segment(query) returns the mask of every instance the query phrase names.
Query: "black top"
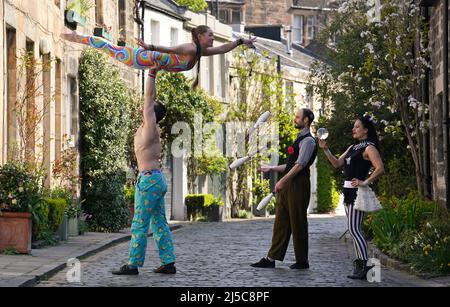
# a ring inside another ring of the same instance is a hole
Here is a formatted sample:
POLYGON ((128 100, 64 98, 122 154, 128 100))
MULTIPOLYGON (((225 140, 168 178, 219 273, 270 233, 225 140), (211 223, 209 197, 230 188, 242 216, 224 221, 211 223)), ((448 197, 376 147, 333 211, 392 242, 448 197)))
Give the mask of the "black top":
POLYGON ((368 176, 369 171, 372 165, 370 161, 364 159, 363 154, 364 150, 370 145, 376 146, 375 144, 369 141, 365 140, 357 144, 353 145, 345 157, 344 166, 344 177, 346 181, 350 181, 354 178, 364 181, 368 176))
MULTIPOLYGON (((299 154, 299 145, 302 140, 308 137, 312 137, 315 142, 315 139, 310 135, 312 134, 308 133, 307 134, 299 136, 296 140, 292 146, 293 150, 293 153, 288 155, 288 160, 286 164, 286 168, 284 174, 287 174, 294 166, 298 158, 299 154)), ((310 176, 310 167, 314 162, 315 159, 317 155, 317 146, 315 146, 314 151, 311 156, 310 160, 308 162, 304 167, 295 177, 303 175, 310 176)))

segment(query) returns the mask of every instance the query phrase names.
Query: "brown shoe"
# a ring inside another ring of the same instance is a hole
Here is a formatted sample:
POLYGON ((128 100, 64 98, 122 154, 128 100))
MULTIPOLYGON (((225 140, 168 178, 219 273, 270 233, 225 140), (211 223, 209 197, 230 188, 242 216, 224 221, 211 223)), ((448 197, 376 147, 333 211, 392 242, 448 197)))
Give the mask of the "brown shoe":
POLYGON ((175 263, 168 263, 170 264, 162 265, 160 267, 153 270, 154 273, 171 274, 175 274, 176 272, 176 268, 174 264, 175 263))

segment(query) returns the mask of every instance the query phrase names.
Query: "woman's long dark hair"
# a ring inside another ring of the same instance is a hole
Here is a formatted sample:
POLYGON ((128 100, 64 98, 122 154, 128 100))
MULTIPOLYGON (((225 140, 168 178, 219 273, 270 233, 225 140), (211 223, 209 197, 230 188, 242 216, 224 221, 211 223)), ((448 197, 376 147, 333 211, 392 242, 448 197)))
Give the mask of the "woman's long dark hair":
POLYGON ((205 25, 201 25, 196 27, 191 30, 192 39, 195 44, 197 48, 197 55, 196 53, 197 61, 197 75, 195 80, 193 84, 192 83, 192 88, 195 89, 197 88, 199 82, 200 66, 201 50, 200 43, 198 37, 198 35, 206 33, 206 32, 211 29, 207 26, 205 25))
POLYGON ((380 151, 379 141, 377 133, 375 127, 374 123, 371 117, 366 115, 359 118, 358 119, 362 124, 365 129, 368 129, 368 135, 367 140, 374 143, 378 151, 380 151))

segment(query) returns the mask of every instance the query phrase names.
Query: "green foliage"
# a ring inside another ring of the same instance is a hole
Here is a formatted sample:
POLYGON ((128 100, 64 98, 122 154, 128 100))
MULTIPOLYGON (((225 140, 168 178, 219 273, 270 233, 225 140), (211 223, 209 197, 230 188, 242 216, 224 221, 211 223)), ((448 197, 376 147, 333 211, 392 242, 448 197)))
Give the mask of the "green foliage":
POLYGON ((204 0, 176 0, 177 3, 182 6, 186 6, 191 10, 196 13, 204 11, 208 6, 207 2, 204 0))
POLYGON ((190 206, 207 207, 214 203, 214 195, 210 194, 188 194, 185 198, 185 204, 186 206, 190 206))
POLYGON ((336 209, 339 202, 339 193, 336 187, 336 179, 332 176, 334 171, 323 151, 318 151, 317 160, 317 213, 327 213, 332 212, 336 209))
POLYGON ((90 230, 104 232, 116 232, 124 228, 128 223, 129 213, 129 208, 124 196, 124 192, 125 172, 119 173, 121 172, 113 173, 106 173, 101 176, 98 174, 92 182, 92 187, 89 195, 90 199, 89 206, 85 206, 84 212, 92 216, 86 221, 90 230))
MULTIPOLYGON (((158 75, 157 89, 158 101, 165 105, 167 112, 165 119, 159 125, 161 128, 161 139, 166 141, 167 144, 171 144, 173 140, 178 136, 171 134, 172 125, 178 122, 185 122, 193 129, 195 116, 202 115, 201 124, 209 123, 214 121, 216 115, 220 114, 221 110, 220 102, 211 98, 201 89, 194 91, 191 88, 190 80, 180 73, 169 73, 161 71, 158 75)), ((192 147, 186 149, 192 149, 192 147)))
MULTIPOLYGON (((256 178, 253 183, 253 206, 257 206, 262 199, 271 193, 270 188, 270 180, 268 179, 264 179, 256 178)), ((272 198, 270 202, 265 207, 266 211, 270 213, 270 214, 274 214, 275 205, 276 201, 276 198, 272 198)))
POLYGON ((391 178, 408 178, 408 180, 385 179, 378 191, 384 195, 405 196, 411 188, 410 175, 410 167, 415 175, 415 189, 424 196, 425 179, 421 173, 423 160, 421 156, 423 152, 422 135, 427 129, 427 106, 418 100, 422 100, 420 91, 422 79, 426 74, 425 69, 428 64, 426 58, 427 49, 425 43, 427 35, 419 15, 420 9, 416 3, 397 0, 384 3, 381 10, 381 22, 369 23, 366 14, 368 9, 367 2, 362 0, 345 3, 346 8, 332 13, 331 24, 322 31, 321 41, 325 46, 331 37, 336 39, 336 45, 326 52, 327 63, 317 62, 312 65, 309 91, 319 96, 322 101, 322 108, 327 119, 324 123, 330 132, 329 143, 331 150, 335 153, 343 153, 353 141, 351 137, 351 128, 354 121, 365 113, 373 115, 375 119, 379 119, 376 128, 380 136, 382 157, 387 166, 391 167, 391 178), (408 161, 406 175, 397 167, 399 162, 408 161))
POLYGON ((35 240, 40 240, 45 234, 50 233, 49 226, 49 207, 48 203, 44 200, 42 200, 35 208, 32 221, 32 239, 35 240))
POLYGON ((90 0, 74 0, 70 2, 71 3, 67 6, 67 10, 73 10, 80 14, 80 16, 87 17, 87 14, 91 8, 95 7, 95 4, 90 0))
POLYGON ((424 272, 438 274, 450 274, 450 221, 448 217, 445 219, 436 219, 429 222, 420 230, 411 235, 412 239, 410 245, 405 248, 409 250, 405 257, 410 263, 412 269, 419 272, 424 272))
POLYGON ((203 131, 207 123, 214 123, 221 124, 215 118, 222 113, 222 106, 220 102, 211 97, 204 91, 200 89, 193 91, 191 88, 191 80, 186 78, 182 73, 174 73, 160 72, 158 76, 157 89, 158 97, 158 101, 165 105, 167 109, 167 114, 163 121, 159 123, 161 130, 161 140, 163 150, 171 150, 171 146, 178 147, 172 142, 178 138, 183 140, 183 148, 186 152, 188 159, 188 191, 195 191, 195 180, 198 175, 207 174, 219 174, 226 170, 227 158, 226 160, 215 144, 208 146, 211 142, 210 140, 215 133, 214 129, 206 133, 203 131), (170 132, 175 124, 181 123, 185 124, 179 136, 170 132), (202 140, 200 144, 196 144, 194 136, 198 140, 202 140))
POLYGON ((385 165, 385 174, 381 177, 376 186, 376 191, 378 195, 386 197, 396 196, 402 198, 415 191, 417 187, 416 186, 414 170, 414 164, 410 156, 405 153, 404 155, 394 155, 385 165))
MULTIPOLYGON (((269 54, 259 55, 239 47, 234 54, 233 66, 231 73, 234 77, 231 86, 237 101, 232 102, 228 108, 227 121, 232 122, 255 122, 263 112, 270 110, 271 116, 264 126, 278 129, 278 139, 272 138, 270 133, 262 126, 258 138, 267 138, 262 144, 258 144, 259 148, 269 145, 272 152, 277 152, 280 164, 286 163, 287 155, 287 148, 292 145, 298 131, 294 125, 293 119, 294 115, 293 110, 295 102, 292 96, 286 97, 283 92, 284 81, 281 75, 277 70, 276 59, 266 60, 269 54)), ((252 163, 247 163, 238 168, 234 169, 228 177, 228 185, 230 193, 231 209, 231 216, 236 218, 239 214, 239 210, 248 210, 251 204, 247 201, 252 190, 247 185, 247 177, 255 175, 259 162, 268 161, 268 154, 264 153, 253 158, 252 163)), ((252 142, 247 141, 241 145, 247 152, 252 150, 252 142)), ((242 134, 248 131, 237 131, 242 134)))
POLYGON ((46 198, 45 201, 48 205, 48 222, 49 230, 53 232, 57 231, 60 224, 62 223, 67 205, 66 200, 61 198, 57 199, 46 198))
POLYGON ((86 200, 83 205, 83 211, 92 216, 88 222, 91 229, 99 231, 117 231, 127 226, 128 213, 128 206, 125 202, 123 188, 126 181, 122 170, 126 168, 127 158, 127 141, 129 137, 131 124, 131 112, 133 108, 130 101, 130 94, 119 74, 119 70, 108 63, 105 55, 92 49, 86 49, 82 54, 79 67, 80 89, 80 133, 82 188, 82 198, 86 200))
POLYGON ((252 212, 244 210, 239 210, 238 217, 238 218, 245 219, 252 219, 253 217, 253 216, 252 212))
POLYGON ((128 204, 134 203, 135 199, 135 193, 136 189, 134 185, 125 185, 124 187, 124 191, 125 199, 128 204))
POLYGON ((198 158, 198 174, 201 175, 208 175, 221 174, 225 171, 227 170, 228 164, 228 159, 221 154, 218 154, 218 155, 210 157, 204 156, 204 155, 198 158))
POLYGON ((383 209, 376 213, 370 215, 367 221, 368 226, 372 233, 375 244, 383 250, 386 251, 390 250, 394 245, 398 244, 399 239, 401 234, 406 231, 412 231, 420 228, 427 219, 431 218, 436 206, 435 202, 419 199, 416 195, 412 194, 405 199, 401 199, 394 197, 387 200, 381 200, 383 204, 383 209))
POLYGON ((0 211, 3 210, 13 212, 29 212, 33 213, 34 209, 38 206, 42 199, 41 197, 42 189, 41 181, 42 179, 41 172, 31 165, 26 163, 13 162, 9 162, 0 167, 0 211))
POLYGON ((6 255, 19 255, 20 253, 13 247, 7 247, 3 250, 3 254, 6 255))

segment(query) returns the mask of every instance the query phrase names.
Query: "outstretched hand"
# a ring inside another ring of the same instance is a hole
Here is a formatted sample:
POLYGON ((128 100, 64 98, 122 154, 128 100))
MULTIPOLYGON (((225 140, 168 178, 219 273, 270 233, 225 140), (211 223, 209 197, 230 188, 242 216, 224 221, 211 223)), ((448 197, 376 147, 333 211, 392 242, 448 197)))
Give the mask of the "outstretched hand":
POLYGON ((256 47, 252 44, 256 41, 256 37, 252 37, 254 38, 247 39, 243 39, 243 44, 250 48, 254 48, 256 47))
POLYGON ((147 50, 151 50, 151 45, 146 43, 141 39, 138 39, 138 45, 144 49, 147 50))

